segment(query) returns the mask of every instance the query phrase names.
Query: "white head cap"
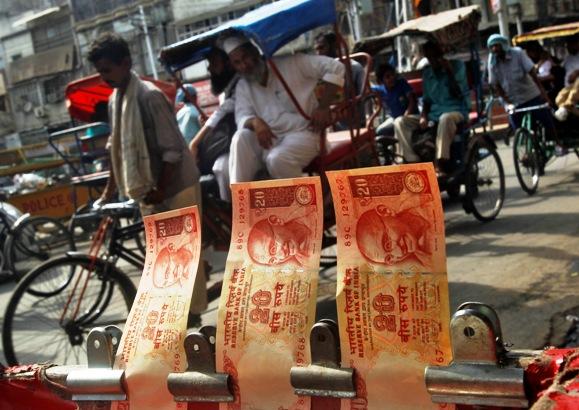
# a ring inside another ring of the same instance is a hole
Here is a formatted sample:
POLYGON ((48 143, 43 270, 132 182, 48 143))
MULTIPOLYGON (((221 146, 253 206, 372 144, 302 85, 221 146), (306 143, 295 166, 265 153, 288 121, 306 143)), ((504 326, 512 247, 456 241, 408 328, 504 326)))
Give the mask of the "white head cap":
POLYGON ((222 40, 221 44, 221 48, 228 54, 242 45, 249 43, 249 41, 246 37, 236 34, 231 35, 222 40))

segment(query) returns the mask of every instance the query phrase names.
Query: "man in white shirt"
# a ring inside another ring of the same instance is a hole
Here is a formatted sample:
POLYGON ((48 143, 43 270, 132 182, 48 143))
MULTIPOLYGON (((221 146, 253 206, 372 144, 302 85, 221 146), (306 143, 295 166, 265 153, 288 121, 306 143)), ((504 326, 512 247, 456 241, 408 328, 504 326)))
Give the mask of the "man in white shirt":
POLYGON ((257 49, 245 37, 233 36, 223 40, 222 47, 228 54, 232 65, 241 76, 236 88, 235 114, 238 130, 232 140, 229 166, 231 183, 251 181, 263 166, 272 178, 288 178, 302 176, 302 170, 320 151, 320 133, 331 123, 330 105, 340 87, 343 87, 345 71, 343 64, 328 57, 307 55, 300 54, 273 58, 274 62, 305 114, 309 116, 309 121, 301 115, 276 75, 271 71, 257 49), (324 86, 320 98, 317 102, 314 91, 320 80, 324 86))

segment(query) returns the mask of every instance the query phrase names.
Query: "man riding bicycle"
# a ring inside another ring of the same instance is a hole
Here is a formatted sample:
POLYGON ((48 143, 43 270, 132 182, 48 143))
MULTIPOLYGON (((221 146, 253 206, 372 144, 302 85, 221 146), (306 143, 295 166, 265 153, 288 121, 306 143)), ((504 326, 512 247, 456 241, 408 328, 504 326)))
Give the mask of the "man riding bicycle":
MULTIPOLYGON (((497 95, 501 97, 510 107, 509 111, 514 111, 510 116, 512 125, 515 129, 520 127, 524 113, 515 111, 518 109, 543 105, 547 103, 552 104, 536 73, 533 62, 520 47, 511 47, 507 38, 498 34, 490 35, 486 45, 490 50, 488 63, 489 77, 489 83, 494 89, 497 95)), ((550 108, 543 108, 531 111, 534 120, 538 121, 544 126, 549 137, 556 139, 556 131, 550 108)))

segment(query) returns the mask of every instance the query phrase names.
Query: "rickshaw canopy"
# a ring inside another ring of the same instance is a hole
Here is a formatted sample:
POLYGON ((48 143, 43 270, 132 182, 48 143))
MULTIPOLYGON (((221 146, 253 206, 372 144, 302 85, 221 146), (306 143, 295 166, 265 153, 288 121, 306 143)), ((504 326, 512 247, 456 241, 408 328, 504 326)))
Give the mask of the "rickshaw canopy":
POLYGON ((474 5, 450 10, 414 19, 407 21, 393 29, 377 36, 369 37, 358 42, 355 46, 354 51, 359 51, 366 52, 373 55, 381 51, 388 46, 392 45, 395 38, 402 35, 415 36, 423 36, 429 38, 438 42, 445 50, 457 48, 469 43, 476 36, 480 19, 480 6, 474 5))
POLYGON ((212 30, 200 34, 163 48, 161 52, 160 59, 170 72, 174 72, 205 59, 207 54, 217 39, 225 36, 229 33, 235 32, 240 33, 252 40, 260 49, 266 58, 271 57, 280 48, 300 35, 317 27, 336 23, 336 13, 334 0, 282 0, 277 2, 269 4, 247 13, 238 19, 226 23, 212 30))
MULTIPOLYGON (((95 122, 94 116, 97 104, 102 103, 108 103, 109 97, 113 91, 111 87, 101 80, 100 76, 98 74, 76 80, 68 84, 65 90, 66 103, 70 116, 75 119, 85 122, 95 122)), ((159 87, 172 103, 174 101, 176 93, 176 88, 174 84, 145 77, 140 78, 152 82, 159 87)))
POLYGON ((514 45, 519 45, 525 42, 556 38, 567 37, 579 34, 579 21, 575 22, 558 25, 539 28, 533 31, 515 36, 512 41, 514 45))

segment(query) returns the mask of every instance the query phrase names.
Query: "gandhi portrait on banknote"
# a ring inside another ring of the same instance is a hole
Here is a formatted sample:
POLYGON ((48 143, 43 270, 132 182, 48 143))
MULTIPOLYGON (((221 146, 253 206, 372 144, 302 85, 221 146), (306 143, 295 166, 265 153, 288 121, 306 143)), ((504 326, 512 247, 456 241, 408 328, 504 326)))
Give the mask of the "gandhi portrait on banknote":
POLYGON ((191 264, 193 261, 193 253, 185 246, 181 246, 177 250, 173 243, 169 243, 168 245, 160 250, 156 258, 153 273, 153 283, 156 288, 166 288, 177 284, 181 285, 181 282, 188 279, 191 269, 191 264))
POLYGON ((379 205, 361 214, 356 225, 356 233, 358 248, 365 259, 372 263, 386 265, 394 265, 403 262, 416 262, 425 267, 431 266, 432 248, 432 227, 429 221, 412 208, 397 212, 383 205, 379 205))
POLYGON ((296 218, 286 221, 276 215, 272 215, 258 221, 251 228, 248 239, 248 251, 249 255, 254 262, 263 265, 268 265, 273 266, 292 262, 300 266, 303 265, 303 261, 310 256, 311 250, 311 245, 313 232, 304 222, 303 218, 296 218))

